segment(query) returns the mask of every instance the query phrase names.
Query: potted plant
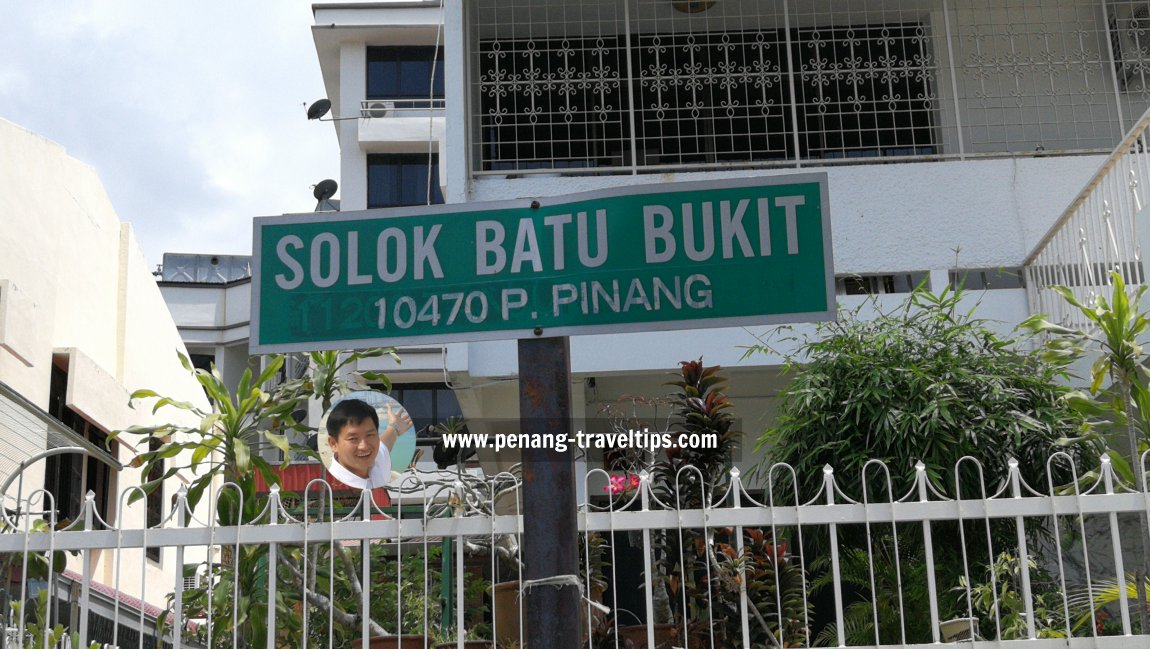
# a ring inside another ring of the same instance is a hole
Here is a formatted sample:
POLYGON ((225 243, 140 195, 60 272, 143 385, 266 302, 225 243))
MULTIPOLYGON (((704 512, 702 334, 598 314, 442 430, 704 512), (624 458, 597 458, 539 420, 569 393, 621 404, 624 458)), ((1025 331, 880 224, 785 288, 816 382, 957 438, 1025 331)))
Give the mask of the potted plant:
MULTIPOLYGON (((477 626, 468 627, 464 634, 463 649, 494 649, 496 644, 490 638, 491 634, 490 627, 485 624, 477 626)), ((431 646, 437 649, 450 649, 458 647, 458 630, 454 625, 446 628, 433 628, 430 633, 431 646)))
MULTIPOLYGON (((494 619, 499 646, 521 645, 520 628, 521 603, 519 575, 523 565, 516 560, 500 582, 493 585, 494 619)), ((586 578, 580 598, 588 598, 592 602, 601 603, 608 586, 603 576, 610 564, 607 555, 609 544, 605 536, 597 531, 579 536, 579 575, 586 578)), ((592 625, 596 624, 606 615, 597 608, 589 606, 580 599, 580 626, 586 640, 587 630, 587 610, 591 609, 592 625)))
MULTIPOLYGON (((489 608, 484 601, 491 588, 491 582, 480 575, 466 570, 461 595, 464 602, 465 610, 462 633, 464 649, 494 649, 491 625, 489 621, 489 608)), ((428 631, 431 646, 441 649, 453 648, 458 646, 460 631, 458 621, 450 621, 444 616, 443 622, 430 625, 428 631)), ((450 614, 454 610, 453 601, 444 602, 444 611, 450 614)))
MULTIPOLYGON (((652 582, 656 602, 663 600, 665 608, 656 605, 656 649, 664 644, 691 647, 710 646, 711 635, 717 645, 741 636, 740 595, 743 582, 753 598, 751 632, 753 645, 779 646, 778 637, 784 636, 788 645, 806 639, 803 573, 786 552, 786 542, 778 542, 763 530, 743 529, 743 552, 736 551, 735 529, 711 530, 684 529, 681 533, 656 532, 652 582), (776 574, 781 578, 783 611, 776 611, 776 574)), ((731 403, 721 390, 727 380, 719 374, 719 366, 705 367, 701 360, 680 362, 680 369, 673 382, 671 431, 715 442, 703 448, 670 448, 651 468, 651 491, 661 502, 684 509, 710 508, 730 484, 733 455, 743 434, 734 428, 731 403)), ((646 625, 634 629, 621 628, 636 649, 648 646, 646 625)))

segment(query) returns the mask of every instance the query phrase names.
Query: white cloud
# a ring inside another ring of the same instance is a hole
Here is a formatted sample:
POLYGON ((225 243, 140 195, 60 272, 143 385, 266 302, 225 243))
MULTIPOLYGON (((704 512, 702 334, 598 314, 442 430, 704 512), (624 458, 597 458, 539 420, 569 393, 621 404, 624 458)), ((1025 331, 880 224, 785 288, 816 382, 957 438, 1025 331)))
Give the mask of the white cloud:
POLYGON ((338 148, 331 130, 306 121, 301 104, 324 93, 310 32, 311 14, 308 4, 270 0, 225 3, 221 0, 173 3, 138 0, 66 0, 56 3, 18 3, 6 8, 6 18, 0 25, 0 41, 10 45, 0 66, 0 112, 8 119, 63 144, 71 154, 97 168, 121 219, 132 222, 149 261, 157 263, 165 252, 250 253, 251 216, 309 210, 315 206, 308 186, 325 177, 338 177, 338 148))

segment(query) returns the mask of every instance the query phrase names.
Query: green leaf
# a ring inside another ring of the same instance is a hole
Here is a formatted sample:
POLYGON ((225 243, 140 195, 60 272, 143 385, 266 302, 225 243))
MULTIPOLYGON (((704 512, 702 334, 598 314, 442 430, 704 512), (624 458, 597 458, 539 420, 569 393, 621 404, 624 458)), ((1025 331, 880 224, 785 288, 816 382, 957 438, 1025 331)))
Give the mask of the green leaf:
POLYGON ((204 435, 208 435, 215 427, 222 417, 219 413, 212 413, 202 418, 199 427, 199 432, 204 435))
POLYGON ((186 498, 190 509, 195 510, 205 491, 211 483, 212 477, 210 474, 193 482, 188 489, 186 498))
MULTIPOLYGON (((238 397, 248 394, 251 390, 251 383, 252 375, 251 368, 247 367, 242 374, 235 392, 238 397)), ((241 407, 239 410, 243 411, 247 409, 241 407)))
POLYGON ((154 414, 160 409, 166 406, 172 406, 182 410, 187 410, 191 411, 196 409, 195 405, 186 401, 180 401, 167 397, 161 397, 154 405, 152 412, 154 414))
POLYGON ((234 441, 235 446, 234 450, 235 456, 235 470, 237 474, 241 476, 249 474, 251 469, 251 457, 250 448, 247 442, 237 437, 234 441))
POLYGON ((265 368, 256 380, 255 385, 258 387, 267 384, 278 372, 285 362, 285 358, 280 354, 264 357, 267 359, 265 368))
POLYGON ((193 466, 198 465, 203 462, 212 451, 211 447, 202 444, 195 448, 191 459, 191 463, 193 466))
POLYGON ((1069 304, 1079 309, 1085 310, 1088 308, 1078 301, 1076 297, 1068 287, 1060 285, 1050 285, 1048 288, 1052 291, 1061 296, 1069 304))
POLYGON ((278 434, 270 432, 265 432, 264 436, 272 445, 286 454, 290 454, 290 445, 285 435, 278 434))

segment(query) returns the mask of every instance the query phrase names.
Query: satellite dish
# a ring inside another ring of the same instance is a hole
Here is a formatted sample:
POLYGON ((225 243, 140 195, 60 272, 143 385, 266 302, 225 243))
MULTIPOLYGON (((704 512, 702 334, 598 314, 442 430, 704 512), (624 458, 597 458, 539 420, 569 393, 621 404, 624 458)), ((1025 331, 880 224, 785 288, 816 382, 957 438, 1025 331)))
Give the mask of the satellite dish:
POLYGON ((329 178, 321 181, 313 187, 313 195, 317 201, 315 212, 339 211, 339 200, 331 200, 338 188, 337 182, 329 178))
POLYGON ((326 98, 321 98, 310 105, 307 109, 307 118, 310 120, 316 120, 320 119, 327 114, 331 109, 331 101, 326 98))
POLYGON ((336 193, 338 186, 335 180, 329 179, 325 179, 314 186, 313 195, 317 201, 322 202, 328 200, 336 193))

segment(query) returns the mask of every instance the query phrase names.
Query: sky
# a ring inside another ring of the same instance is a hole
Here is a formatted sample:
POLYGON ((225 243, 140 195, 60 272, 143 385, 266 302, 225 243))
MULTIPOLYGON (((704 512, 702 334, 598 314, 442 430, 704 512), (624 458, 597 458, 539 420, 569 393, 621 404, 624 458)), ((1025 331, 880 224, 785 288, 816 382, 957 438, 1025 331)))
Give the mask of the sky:
POLYGON ((92 166, 98 173, 121 221, 130 222, 149 262, 159 265, 165 252, 251 254, 251 217, 314 210, 313 185, 325 178, 339 179, 339 149, 331 122, 307 122, 304 105, 325 95, 311 34, 311 3, 305 0, 190 0, 53 0, 49 2, 0 0, 0 39, 5 54, 0 58, 0 116, 64 146, 70 155, 92 166))

